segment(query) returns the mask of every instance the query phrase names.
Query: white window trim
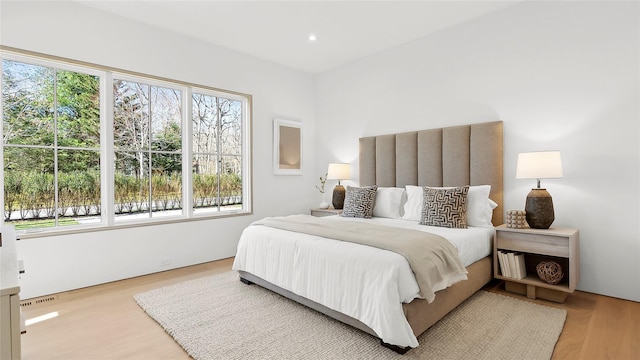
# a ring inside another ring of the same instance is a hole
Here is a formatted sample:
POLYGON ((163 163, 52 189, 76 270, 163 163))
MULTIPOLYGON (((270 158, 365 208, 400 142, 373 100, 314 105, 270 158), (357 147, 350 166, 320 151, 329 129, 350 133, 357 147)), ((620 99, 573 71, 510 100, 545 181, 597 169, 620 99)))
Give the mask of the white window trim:
MULTIPOLYGON (((252 193, 253 189, 252 182, 252 99, 251 95, 169 79, 88 63, 15 49, 0 45, 0 58, 20 62, 94 75, 100 77, 100 155, 101 193, 101 221, 95 224, 85 225, 78 225, 20 231, 20 238, 29 238, 135 227, 223 218, 242 215, 249 215, 253 214, 252 193), (183 203, 182 214, 178 216, 167 216, 134 220, 119 220, 116 224, 115 217, 114 194, 115 190, 114 177, 115 169, 105 164, 114 164, 113 108, 114 96, 111 90, 114 78, 123 80, 139 82, 156 86, 173 88, 182 91, 182 106, 186 111, 182 111, 182 140, 183 203), (194 92, 240 101, 243 107, 242 132, 242 163, 243 205, 241 209, 195 214, 193 210, 193 198, 191 161, 183 161, 192 159, 192 135, 193 131, 191 121, 192 104, 191 97, 194 92)), ((0 196, 0 207, 4 213, 4 189, 1 189, 3 196, 0 196)), ((0 158, 4 159, 4 146, 0 146, 0 158)), ((0 166, 0 178, 4 178, 4 166, 0 166)), ((4 129, 0 126, 0 138, 4 129)), ((0 223, 5 223, 3 215, 0 223)), ((3 109, 0 105, 0 118, 3 109)))

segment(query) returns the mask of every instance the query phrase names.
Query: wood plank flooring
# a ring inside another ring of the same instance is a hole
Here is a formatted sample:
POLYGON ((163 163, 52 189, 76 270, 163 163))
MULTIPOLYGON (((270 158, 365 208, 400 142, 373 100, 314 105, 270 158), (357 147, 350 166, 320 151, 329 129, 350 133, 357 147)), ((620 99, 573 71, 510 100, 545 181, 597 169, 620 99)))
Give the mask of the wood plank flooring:
POLYGON ((133 295, 146 291, 184 281, 231 270, 233 258, 134 278, 58 294, 58 300, 22 309, 27 319, 57 311, 59 316, 27 327, 27 333, 22 336, 22 360, 74 359, 83 360, 94 359, 190 359, 187 353, 152 319, 145 314, 133 299, 133 295))
MULTIPOLYGON (((134 294, 195 278, 223 272, 230 270, 233 259, 226 259, 217 261, 58 294, 57 300, 22 308, 27 319, 58 311, 58 317, 28 326, 27 333, 22 336, 22 358, 26 360, 70 359, 188 359, 190 358, 157 323, 146 315, 133 300, 134 294)), ((564 308, 568 311, 567 320, 554 352, 553 359, 640 359, 640 303, 577 291, 568 297, 564 304, 557 304, 542 300, 532 300, 537 303, 564 308)), ((487 285, 484 289, 526 300, 526 297, 505 292, 503 283, 496 281, 487 285)))

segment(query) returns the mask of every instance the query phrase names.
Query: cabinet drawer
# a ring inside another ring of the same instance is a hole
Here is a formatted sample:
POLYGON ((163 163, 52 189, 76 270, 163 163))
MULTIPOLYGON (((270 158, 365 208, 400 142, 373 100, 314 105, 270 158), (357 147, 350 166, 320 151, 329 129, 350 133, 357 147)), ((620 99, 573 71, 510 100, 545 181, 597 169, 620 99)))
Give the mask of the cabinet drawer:
POLYGON ((538 234, 512 232, 504 231, 497 231, 497 248, 517 251, 534 253, 560 257, 569 257, 569 238, 561 236, 538 235, 538 234))

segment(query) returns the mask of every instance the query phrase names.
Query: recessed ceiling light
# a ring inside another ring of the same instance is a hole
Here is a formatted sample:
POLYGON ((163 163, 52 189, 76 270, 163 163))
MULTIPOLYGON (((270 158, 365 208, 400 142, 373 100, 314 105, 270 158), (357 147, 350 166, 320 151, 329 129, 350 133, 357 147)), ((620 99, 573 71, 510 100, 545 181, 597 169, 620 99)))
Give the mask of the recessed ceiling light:
POLYGON ((315 42, 317 40, 317 36, 314 34, 309 34, 308 36, 308 40, 312 42, 315 42))

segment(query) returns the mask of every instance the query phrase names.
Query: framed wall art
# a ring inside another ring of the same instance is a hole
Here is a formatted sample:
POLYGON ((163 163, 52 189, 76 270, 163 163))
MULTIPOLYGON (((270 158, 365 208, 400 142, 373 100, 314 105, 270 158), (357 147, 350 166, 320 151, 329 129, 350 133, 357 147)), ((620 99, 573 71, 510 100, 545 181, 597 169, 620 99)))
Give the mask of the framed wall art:
POLYGON ((273 136, 273 164, 274 174, 279 175, 302 175, 302 161, 303 157, 302 136, 302 123, 294 121, 278 119, 274 119, 273 136))

